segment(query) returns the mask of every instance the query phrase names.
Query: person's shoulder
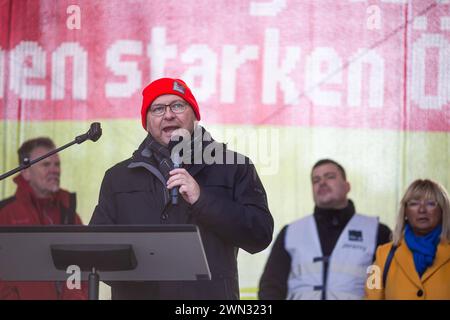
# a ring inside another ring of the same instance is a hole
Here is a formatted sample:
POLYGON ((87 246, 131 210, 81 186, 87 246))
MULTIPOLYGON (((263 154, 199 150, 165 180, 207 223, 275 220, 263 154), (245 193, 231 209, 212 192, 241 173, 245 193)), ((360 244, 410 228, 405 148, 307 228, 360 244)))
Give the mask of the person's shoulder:
POLYGON ((383 233, 384 234, 390 235, 391 231, 391 230, 387 225, 380 222, 379 221, 379 217, 360 213, 356 213, 356 215, 360 217, 360 218, 373 220, 376 219, 378 220, 378 224, 379 232, 383 233))
POLYGON ((391 240, 390 242, 383 244, 379 245, 376 250, 376 259, 380 265, 384 265, 384 264, 386 261, 390 251, 393 246, 393 242, 391 240))
POLYGON ((361 219, 366 219, 374 221, 374 220, 378 220, 379 218, 377 216, 373 216, 368 214, 357 212, 355 212, 354 216, 357 217, 359 217, 361 219))
POLYGON ((11 220, 13 216, 14 216, 16 212, 22 212, 23 210, 23 204, 21 204, 17 200, 16 196, 13 196, 0 201, 0 225, 7 225, 11 223, 11 220))
POLYGON ((379 232, 387 233, 390 234, 391 232, 391 230, 386 224, 379 222, 379 232))
POLYGON ((382 245, 390 242, 392 238, 392 232, 390 228, 386 225, 380 222, 378 224, 378 230, 377 235, 378 233, 377 240, 377 245, 382 245))
POLYGON ((243 165, 241 164, 250 165, 248 164, 253 165, 253 163, 249 157, 243 154, 233 150, 229 149, 228 148, 226 144, 221 144, 223 145, 224 163, 228 164, 232 164, 243 165))
POLYGON ((387 254, 393 245, 393 242, 391 241, 389 242, 378 246, 377 248, 381 254, 387 253, 386 254, 387 256, 387 254))
POLYGON ((283 226, 278 233, 278 235, 282 235, 285 234, 290 224, 287 224, 283 226))
POLYGON ((15 202, 16 198, 15 196, 12 196, 10 197, 0 201, 0 213, 1 211, 1 210, 5 208, 11 204, 15 202))
POLYGON ((64 201, 68 201, 69 197, 73 196, 76 197, 76 193, 63 188, 60 188, 57 192, 58 197, 63 197, 59 199, 64 199, 64 201))
POLYGON ((290 227, 292 227, 300 225, 311 219, 313 219, 313 214, 308 214, 295 220, 291 222, 285 226, 286 229, 290 227))
POLYGON ((450 242, 448 241, 443 241, 441 240, 438 245, 438 247, 441 247, 443 251, 448 252, 450 255, 450 242))
POLYGON ((208 166, 210 170, 214 170, 219 176, 221 171, 225 175, 229 176, 230 175, 236 177, 250 176, 257 177, 256 169, 250 158, 238 152, 228 149, 224 143, 223 145, 223 150, 217 151, 212 155, 213 159, 210 160, 210 164, 208 166))
POLYGON ((127 158, 129 159, 126 159, 117 163, 108 169, 106 170, 106 174, 109 174, 117 172, 122 171, 128 168, 129 164, 132 162, 132 158, 127 158))

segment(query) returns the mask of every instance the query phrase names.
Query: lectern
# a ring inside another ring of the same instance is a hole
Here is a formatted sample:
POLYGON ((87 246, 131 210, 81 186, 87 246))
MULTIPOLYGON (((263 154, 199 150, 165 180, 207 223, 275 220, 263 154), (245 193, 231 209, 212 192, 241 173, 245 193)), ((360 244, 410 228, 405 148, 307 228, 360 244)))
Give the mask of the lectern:
POLYGON ((89 299, 98 299, 98 288, 99 280, 106 281, 197 281, 210 280, 211 276, 198 228, 194 225, 119 225, 97 226, 74 226, 24 226, 0 227, 0 279, 7 281, 66 281, 71 274, 66 272, 67 268, 74 265, 81 269, 81 281, 89 280, 89 299))

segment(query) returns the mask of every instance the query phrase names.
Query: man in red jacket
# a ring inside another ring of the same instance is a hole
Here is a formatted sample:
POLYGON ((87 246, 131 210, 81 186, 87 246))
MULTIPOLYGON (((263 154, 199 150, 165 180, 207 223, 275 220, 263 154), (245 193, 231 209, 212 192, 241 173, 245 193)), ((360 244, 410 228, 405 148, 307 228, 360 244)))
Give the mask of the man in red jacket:
MULTIPOLYGON (((76 203, 75 194, 59 188, 61 170, 59 156, 55 154, 24 170, 14 178, 17 188, 14 196, 0 202, 0 225, 43 225, 66 224, 82 224, 81 220, 75 211, 76 203)), ((10 282, 0 281, 0 299, 41 299, 45 300, 68 299, 87 299, 86 292, 83 284, 81 289, 67 289, 65 282, 10 282)), ((55 145, 51 139, 44 137, 40 137, 24 142, 18 151, 20 164, 27 158, 33 160, 55 149, 55 145)))

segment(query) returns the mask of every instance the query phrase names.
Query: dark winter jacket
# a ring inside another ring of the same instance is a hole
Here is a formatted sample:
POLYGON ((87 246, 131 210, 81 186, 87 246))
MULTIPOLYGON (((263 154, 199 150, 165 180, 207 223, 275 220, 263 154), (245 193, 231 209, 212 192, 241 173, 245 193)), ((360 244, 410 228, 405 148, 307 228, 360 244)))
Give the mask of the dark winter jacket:
POLYGON ((201 193, 199 199, 191 206, 181 198, 178 206, 173 206, 169 200, 169 194, 164 177, 158 170, 145 140, 131 158, 115 165, 106 172, 101 187, 98 205, 95 210, 90 224, 194 224, 198 226, 213 280, 170 282, 122 282, 112 283, 112 299, 239 299, 237 256, 239 247, 250 253, 256 253, 266 248, 271 242, 273 231, 273 219, 269 211, 266 194, 253 164, 245 157, 240 156, 246 161, 242 164, 236 164, 237 153, 223 149, 224 160, 234 158, 234 164, 192 164, 186 168, 199 185, 201 193))

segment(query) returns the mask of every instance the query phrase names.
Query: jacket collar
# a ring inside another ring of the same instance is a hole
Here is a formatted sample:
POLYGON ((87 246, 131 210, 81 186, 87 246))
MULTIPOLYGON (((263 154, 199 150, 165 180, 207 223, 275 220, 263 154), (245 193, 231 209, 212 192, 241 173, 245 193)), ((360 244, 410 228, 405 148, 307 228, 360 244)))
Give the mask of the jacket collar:
POLYGON ((326 209, 315 206, 314 211, 314 216, 319 223, 324 224, 328 226, 339 227, 344 227, 348 223, 355 213, 355 208, 353 202, 349 198, 348 204, 345 208, 341 209, 326 209))
POLYGON ((25 180, 21 174, 18 174, 13 180, 17 186, 16 192, 15 194, 16 198, 22 201, 32 203, 38 207, 52 206, 60 203, 67 207, 69 203, 69 193, 61 188, 56 192, 46 198, 38 198, 29 183, 25 180))
POLYGON ((418 287, 422 287, 422 283, 426 281, 430 277, 446 263, 450 260, 450 244, 441 241, 438 245, 435 258, 432 265, 426 270, 421 280, 415 268, 413 256, 412 252, 409 249, 403 238, 399 244, 394 257, 397 263, 403 271, 406 276, 418 287))
POLYGON ((13 181, 16 183, 17 187, 15 195, 19 199, 27 201, 33 201, 33 199, 36 199, 35 193, 27 181, 23 178, 22 174, 20 174, 15 177, 14 177, 13 181))
POLYGON ((151 149, 147 146, 147 136, 141 143, 138 148, 138 149, 134 151, 132 157, 131 162, 134 163, 145 162, 149 164, 154 166, 155 164, 153 158, 151 149))
POLYGON ((426 280, 440 268, 449 261, 450 261, 450 245, 449 243, 445 243, 441 241, 438 245, 435 258, 432 265, 426 270, 422 277, 422 282, 426 281, 426 280))
MULTIPOLYGON (((139 146, 137 150, 134 151, 132 157, 131 162, 128 166, 129 168, 140 167, 145 167, 148 171, 149 165, 157 170, 158 170, 157 165, 154 160, 151 149, 147 146, 147 136, 139 146)), ((210 133, 200 126, 198 127, 201 131, 202 137, 206 137, 205 141, 202 141, 202 153, 211 143, 217 144, 217 142, 211 137, 210 133)), ((202 170, 202 169, 210 164, 205 163, 203 160, 201 164, 189 164, 185 166, 187 170, 193 177, 202 170)), ((223 150, 226 151, 226 145, 223 145, 223 150)), ((154 174, 153 170, 149 170, 154 174)))
POLYGON ((410 280, 413 283, 418 287, 422 287, 421 281, 417 272, 415 268, 414 261, 412 253, 407 246, 403 238, 398 245, 398 247, 395 253, 394 258, 399 266, 403 271, 404 273, 410 280))

